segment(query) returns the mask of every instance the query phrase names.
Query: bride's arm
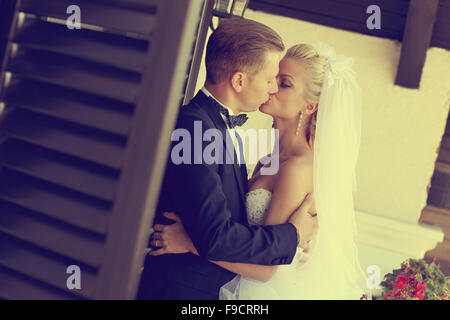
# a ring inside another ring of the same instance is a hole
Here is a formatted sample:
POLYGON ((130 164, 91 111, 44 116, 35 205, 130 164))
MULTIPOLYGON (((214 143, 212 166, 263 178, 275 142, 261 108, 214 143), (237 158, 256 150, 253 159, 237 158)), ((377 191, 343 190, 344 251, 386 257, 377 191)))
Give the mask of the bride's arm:
MULTIPOLYGON (((223 261, 218 261, 208 260, 211 262, 218 265, 223 268, 228 270, 234 273, 239 274, 243 276, 261 281, 266 282, 272 278, 276 271, 276 266, 270 266, 253 264, 241 263, 235 263, 223 261)), ((197 251, 194 246, 192 253, 198 255, 197 251)))
MULTIPOLYGON (((274 190, 266 216, 265 225, 274 225, 286 223, 293 212, 299 205, 299 199, 304 199, 308 193, 313 193, 313 171, 312 164, 305 160, 297 158, 293 158, 286 161, 280 166, 280 170, 276 178, 274 186, 274 190)), ((315 207, 313 203, 310 210, 310 213, 314 213, 315 207)))

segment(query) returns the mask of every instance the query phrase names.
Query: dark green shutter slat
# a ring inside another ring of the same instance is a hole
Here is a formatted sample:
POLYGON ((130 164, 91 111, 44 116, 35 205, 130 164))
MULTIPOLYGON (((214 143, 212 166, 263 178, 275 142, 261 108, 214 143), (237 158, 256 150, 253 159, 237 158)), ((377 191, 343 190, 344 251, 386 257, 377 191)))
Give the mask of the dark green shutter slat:
POLYGON ((85 230, 102 235, 106 235, 111 206, 105 203, 59 187, 19 174, 4 169, 0 174, 0 200, 9 203, 31 210, 43 215, 85 230))
POLYGON ((74 158, 65 156, 36 147, 31 145, 9 141, 0 146, 0 154, 4 154, 3 158, 0 158, 0 165, 12 170, 68 188, 107 201, 113 201, 117 181, 118 177, 118 173, 74 159, 74 158), (27 153, 27 158, 22 155, 27 153))
POLYGON ((7 106, 13 106, 56 118, 80 124, 126 137, 131 126, 133 106, 122 102, 93 95, 74 90, 30 80, 26 80, 14 79, 11 86, 8 90, 5 100, 7 106))
POLYGON ((28 111, 16 110, 9 118, 5 126, 5 130, 6 134, 17 139, 39 146, 107 166, 118 169, 122 166, 123 153, 126 142, 123 138, 80 126, 51 119, 38 115, 30 114, 28 111))
POLYGON ((55 287, 83 297, 91 297, 95 286, 95 271, 74 261, 57 256, 28 244, 11 238, 0 233, 0 265, 26 275, 40 281, 44 281, 49 284, 55 287), (73 264, 79 265, 81 269, 82 284, 80 290, 68 290, 66 282, 69 275, 66 273, 67 267, 73 264))
POLYGON ((0 297, 7 297, 12 300, 69 300, 76 299, 76 296, 50 286, 42 282, 36 280, 14 271, 0 266, 0 297))
POLYGON ((146 12, 131 10, 126 10, 122 8, 105 5, 105 4, 87 0, 83 1, 77 0, 22 0, 21 11, 47 17, 52 17, 66 20, 70 16, 65 12, 70 5, 78 5, 81 10, 81 22, 87 24, 104 27, 113 30, 125 32, 131 32, 144 35, 149 36, 153 33, 156 22, 156 15, 146 12))
POLYGON ((29 214, 26 210, 0 202, 0 232, 16 239, 31 243, 40 248, 56 253, 83 263, 95 268, 99 267, 101 262, 103 246, 104 246, 103 239, 60 223, 56 223, 50 219, 44 219, 34 214, 29 214), (83 247, 83 251, 78 249, 83 247))
POLYGON ((19 49, 17 56, 11 60, 7 67, 7 71, 18 74, 18 76, 37 80, 74 89, 76 89, 120 100, 124 102, 133 103, 137 97, 140 81, 140 75, 136 73, 115 68, 59 54, 34 50, 29 50, 19 49))
POLYGON ((57 24, 29 18, 27 18, 22 27, 13 38, 13 42, 17 43, 25 47, 60 53, 81 58, 88 60, 126 69, 131 71, 142 72, 144 68, 144 59, 148 49, 148 41, 140 40, 85 29, 77 30, 70 30, 64 25, 57 24))

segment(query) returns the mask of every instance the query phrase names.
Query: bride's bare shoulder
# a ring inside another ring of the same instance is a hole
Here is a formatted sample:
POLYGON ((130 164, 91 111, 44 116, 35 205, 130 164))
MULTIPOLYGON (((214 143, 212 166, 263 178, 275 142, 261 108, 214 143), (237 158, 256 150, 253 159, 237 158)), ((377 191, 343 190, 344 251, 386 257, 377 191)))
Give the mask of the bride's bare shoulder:
POLYGON ((305 185, 312 184, 313 170, 313 162, 311 158, 303 156, 299 156, 297 157, 292 157, 284 161, 280 166, 280 170, 279 175, 280 175, 280 179, 295 180, 305 185))
MULTIPOLYGON (((284 199, 288 198, 295 202, 300 198, 304 197, 308 193, 313 192, 313 162, 311 158, 307 157, 293 157, 288 159, 281 164, 276 184, 274 188, 275 192, 279 188, 283 195, 284 199)), ((317 212, 313 202, 310 213, 317 212)))

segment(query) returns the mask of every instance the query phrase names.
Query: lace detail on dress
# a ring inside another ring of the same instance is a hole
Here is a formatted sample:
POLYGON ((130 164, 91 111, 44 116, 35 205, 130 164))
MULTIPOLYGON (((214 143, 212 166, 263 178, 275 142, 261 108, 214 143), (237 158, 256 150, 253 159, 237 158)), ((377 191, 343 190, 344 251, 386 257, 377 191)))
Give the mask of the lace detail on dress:
POLYGON ((247 193, 246 197, 246 201, 247 217, 249 225, 263 225, 272 196, 272 192, 261 188, 257 189, 251 191, 247 193))
MULTIPOLYGON (((247 217, 249 225, 263 225, 267 214, 272 196, 272 192, 265 189, 260 188, 251 191, 247 193, 246 197, 246 201, 247 217)), ((309 253, 304 252, 302 248, 299 247, 291 265, 300 268, 307 261, 309 257, 309 253)), ((311 250, 315 245, 315 241, 313 240, 310 246, 311 250)))

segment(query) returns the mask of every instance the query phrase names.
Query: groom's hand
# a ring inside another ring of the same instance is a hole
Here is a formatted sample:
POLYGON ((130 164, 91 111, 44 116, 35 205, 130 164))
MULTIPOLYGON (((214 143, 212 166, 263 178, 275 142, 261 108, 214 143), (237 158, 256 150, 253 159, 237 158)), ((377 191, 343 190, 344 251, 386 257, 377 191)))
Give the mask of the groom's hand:
POLYGON ((301 204, 293 213, 290 217, 288 221, 294 225, 297 230, 298 238, 300 241, 299 246, 304 249, 307 248, 308 244, 314 237, 317 232, 318 226, 317 219, 317 215, 312 216, 308 212, 311 207, 313 202, 313 198, 312 194, 308 194, 305 198, 301 204))

